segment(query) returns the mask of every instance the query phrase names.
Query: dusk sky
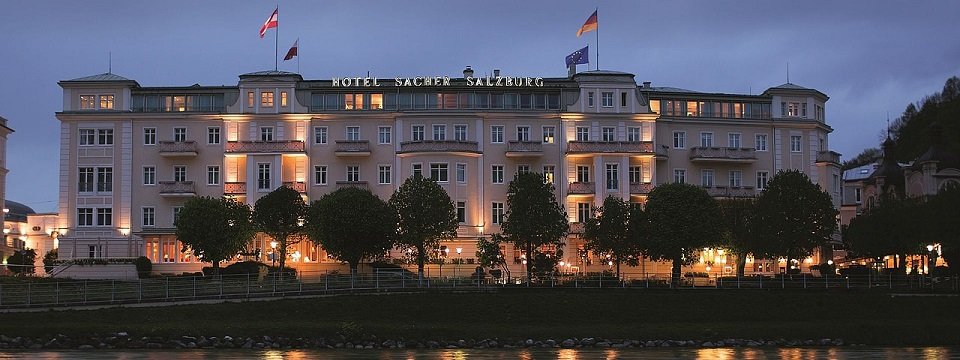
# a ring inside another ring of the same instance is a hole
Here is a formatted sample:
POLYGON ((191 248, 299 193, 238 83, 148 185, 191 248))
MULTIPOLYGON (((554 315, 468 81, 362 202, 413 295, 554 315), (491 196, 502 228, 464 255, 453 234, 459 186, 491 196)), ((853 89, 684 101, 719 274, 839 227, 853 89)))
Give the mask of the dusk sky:
MULTIPOLYGON (((876 146, 889 116, 896 118, 908 104, 941 89, 947 77, 960 75, 960 2, 954 1, 511 1, 281 1, 279 17, 280 57, 299 36, 300 72, 307 79, 370 75, 382 77, 429 75, 458 76, 466 65, 472 65, 479 76, 496 68, 511 76, 565 77, 564 56, 589 44, 592 63, 597 50, 594 32, 578 39, 575 32, 598 6, 600 68, 634 73, 637 81, 707 92, 757 93, 786 82, 788 61, 791 83, 820 90, 831 97, 826 106, 827 123, 834 128, 829 146, 849 159, 867 147, 876 146)), ((56 81, 108 72, 108 54, 112 52, 112 72, 149 86, 236 85, 240 73, 274 69, 274 32, 260 40, 258 30, 277 5, 275 1, 9 1, 0 10, 0 114, 16 132, 10 136, 7 151, 7 199, 24 203, 40 212, 57 211, 59 123, 53 113, 62 110, 62 92, 56 81)), ((297 59, 280 64, 280 70, 297 71, 297 59)))

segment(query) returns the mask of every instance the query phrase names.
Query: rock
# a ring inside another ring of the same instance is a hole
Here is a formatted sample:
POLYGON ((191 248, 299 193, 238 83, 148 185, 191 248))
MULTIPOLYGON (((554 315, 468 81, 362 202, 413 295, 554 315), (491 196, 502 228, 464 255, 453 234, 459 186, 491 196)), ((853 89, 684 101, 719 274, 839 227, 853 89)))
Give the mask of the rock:
POLYGON ((78 346, 78 349, 83 350, 90 350, 94 349, 94 346, 86 344, 85 344, 78 346))
POLYGON ((489 347, 493 348, 497 348, 499 345, 499 343, 495 340, 490 340, 489 343, 489 347))
POLYGON ((181 341, 185 343, 192 342, 196 342, 197 340, 197 338, 192 336, 182 336, 181 339, 181 341))
POLYGON ((570 338, 563 340, 560 345, 563 348, 572 348, 576 344, 573 339, 568 339, 570 338))
POLYGON ((119 332, 115 334, 116 337, 121 338, 125 338, 129 337, 129 334, 126 332, 119 332))
POLYGON ((523 345, 529 347, 534 345, 534 341, 532 339, 528 339, 526 340, 525 340, 523 345))
POLYGON ((427 347, 432 349, 437 348, 440 346, 439 342, 430 340, 432 341, 427 341, 426 346, 427 347))
POLYGON ((746 346, 751 347, 757 347, 762 345, 762 344, 752 340, 750 340, 746 342, 746 346))
POLYGON ((595 345, 597 347, 601 347, 606 348, 611 346, 611 343, 606 341, 596 342, 595 345))
POLYGON ((717 346, 713 343, 708 341, 701 344, 702 347, 707 347, 711 348, 717 346))
POLYGON ((832 345, 837 346, 842 346, 844 345, 844 341, 841 339, 834 339, 832 343, 832 345))
POLYGON ((246 349, 250 349, 252 348, 254 344, 252 339, 247 339, 247 340, 241 347, 241 348, 246 349))
POLYGON ((827 346, 832 344, 832 343, 831 339, 828 338, 824 338, 819 340, 819 344, 817 345, 823 346, 827 346))
POLYGON ((30 344, 29 349, 34 350, 38 350, 43 348, 43 345, 42 345, 38 343, 35 343, 31 345, 30 344))
POLYGON ((223 339, 224 342, 232 342, 234 340, 231 336, 227 335, 228 336, 224 336, 223 339))
POLYGON ((583 346, 592 346, 597 343, 596 342, 594 338, 585 338, 581 340, 579 344, 583 346))
POLYGON ((552 339, 547 339, 544 343, 545 346, 550 347, 556 347, 556 341, 552 339))

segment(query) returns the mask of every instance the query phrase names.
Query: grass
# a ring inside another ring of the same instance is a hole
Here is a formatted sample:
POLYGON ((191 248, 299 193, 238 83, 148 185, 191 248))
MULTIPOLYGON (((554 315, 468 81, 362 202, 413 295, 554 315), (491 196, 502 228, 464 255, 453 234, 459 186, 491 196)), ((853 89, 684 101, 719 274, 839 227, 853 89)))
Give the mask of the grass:
POLYGON ((713 339, 717 338, 786 339, 842 338, 848 342, 878 345, 960 345, 960 297, 893 297, 882 292, 722 290, 690 290, 674 291, 509 289, 495 293, 439 293, 376 295, 353 295, 308 299, 162 307, 10 313, 0 315, 0 334, 11 336, 47 336, 60 333, 72 336, 123 331, 136 335, 163 335, 246 336, 261 335, 301 337, 333 337, 342 322, 352 322, 380 338, 431 339, 538 338, 596 337, 642 339, 713 339))

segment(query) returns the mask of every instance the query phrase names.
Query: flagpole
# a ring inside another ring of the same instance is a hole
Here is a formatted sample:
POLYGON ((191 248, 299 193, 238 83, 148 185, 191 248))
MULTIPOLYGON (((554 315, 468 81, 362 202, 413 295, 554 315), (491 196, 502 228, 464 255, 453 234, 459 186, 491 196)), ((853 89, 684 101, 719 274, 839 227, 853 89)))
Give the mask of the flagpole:
POLYGON ((300 64, 299 45, 299 37, 296 41, 297 49, 297 73, 300 74, 300 64))
POLYGON ((596 51, 596 70, 599 70, 599 20, 598 7, 594 9, 597 14, 597 20, 596 39, 597 48, 596 51))
POLYGON ((277 3, 277 24, 275 34, 275 71, 278 71, 278 49, 279 27, 279 0, 277 3))

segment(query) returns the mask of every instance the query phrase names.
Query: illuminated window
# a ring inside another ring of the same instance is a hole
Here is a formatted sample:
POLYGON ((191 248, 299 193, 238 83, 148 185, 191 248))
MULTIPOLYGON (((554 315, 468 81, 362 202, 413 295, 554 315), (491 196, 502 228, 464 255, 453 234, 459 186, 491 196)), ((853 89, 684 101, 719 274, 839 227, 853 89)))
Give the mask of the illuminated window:
POLYGON ((382 110, 383 108, 383 94, 377 93, 372 93, 374 94, 370 94, 370 107, 368 107, 372 110, 382 110))
POLYGON ((173 102, 173 111, 182 112, 186 111, 186 97, 184 96, 173 96, 172 100, 173 102))
POLYGON ((80 95, 80 109, 89 110, 96 109, 95 98, 97 98, 93 95, 80 95))
POLYGON ((686 103, 686 116, 691 116, 689 117, 698 116, 698 109, 697 107, 698 103, 693 101, 689 101, 687 102, 686 103))
POLYGON ((249 108, 253 108, 255 103, 254 102, 254 93, 253 91, 249 91, 247 94, 247 105, 249 108))
POLYGON ((555 143, 555 127, 553 126, 545 126, 541 129, 543 129, 543 143, 547 144, 551 144, 555 143))
POLYGON ((261 102, 260 106, 263 107, 273 107, 274 105, 274 93, 272 92, 261 92, 261 102))
POLYGON ((281 91, 281 105, 279 106, 284 107, 286 107, 288 103, 288 95, 286 91, 281 91))
POLYGON ((656 114, 660 114, 660 107, 661 101, 659 100, 650 100, 649 104, 651 112, 655 113, 656 114))
POLYGON ((99 96, 100 104, 100 108, 101 110, 106 109, 114 109, 114 95, 101 95, 99 96))
POLYGON ((553 183, 555 179, 555 166, 551 165, 544 165, 543 167, 543 171, 544 179, 546 183, 553 183))

